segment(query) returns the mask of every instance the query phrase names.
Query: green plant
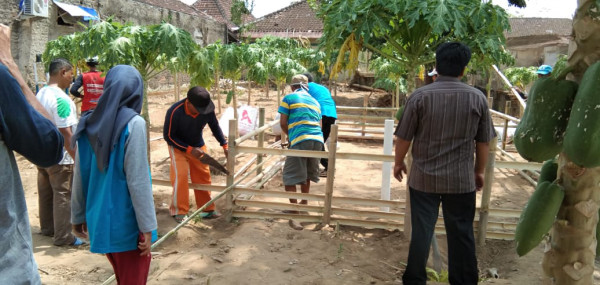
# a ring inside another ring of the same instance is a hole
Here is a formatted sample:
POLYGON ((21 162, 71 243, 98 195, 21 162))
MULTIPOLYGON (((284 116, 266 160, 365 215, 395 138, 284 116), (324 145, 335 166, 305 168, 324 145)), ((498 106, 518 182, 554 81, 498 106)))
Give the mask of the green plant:
POLYGON ((537 79, 537 67, 532 66, 530 67, 519 67, 507 68, 504 72, 505 75, 510 82, 518 87, 524 91, 526 86, 537 79))

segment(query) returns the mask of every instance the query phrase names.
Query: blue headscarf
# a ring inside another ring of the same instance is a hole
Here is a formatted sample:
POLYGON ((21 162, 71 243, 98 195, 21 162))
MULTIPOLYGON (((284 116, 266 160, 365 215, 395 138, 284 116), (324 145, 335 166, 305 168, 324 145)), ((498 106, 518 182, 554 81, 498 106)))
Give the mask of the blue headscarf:
POLYGON ((143 81, 141 75, 134 67, 127 65, 117 65, 108 71, 104 84, 104 90, 99 100, 96 108, 91 112, 84 114, 81 118, 76 131, 73 137, 73 143, 83 134, 87 134, 90 143, 95 153, 97 161, 97 166, 102 172, 107 167, 111 153, 118 141, 121 133, 130 120, 135 116, 140 114, 143 101, 143 81))

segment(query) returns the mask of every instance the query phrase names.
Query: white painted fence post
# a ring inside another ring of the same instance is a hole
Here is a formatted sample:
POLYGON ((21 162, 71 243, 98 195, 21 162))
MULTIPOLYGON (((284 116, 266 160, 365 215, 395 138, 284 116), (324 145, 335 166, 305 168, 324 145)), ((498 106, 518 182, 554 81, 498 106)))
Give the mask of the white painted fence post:
MULTIPOLYGON (((383 162, 382 171, 381 200, 390 200, 391 176, 392 162, 383 162)), ((384 126, 384 142, 383 147, 384 151, 384 155, 392 155, 393 149, 393 138, 394 124, 394 120, 386 119, 384 126)), ((391 208, 387 207, 380 207, 381 211, 389 212, 391 208)))

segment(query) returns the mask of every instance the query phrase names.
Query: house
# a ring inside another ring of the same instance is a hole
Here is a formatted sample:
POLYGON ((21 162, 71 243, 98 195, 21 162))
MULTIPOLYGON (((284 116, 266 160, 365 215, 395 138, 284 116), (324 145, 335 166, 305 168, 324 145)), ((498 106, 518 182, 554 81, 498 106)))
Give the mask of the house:
POLYGON ((538 66, 543 64, 554 65, 561 54, 567 55, 569 42, 571 38, 572 30, 572 20, 564 18, 511 18, 510 21, 511 30, 505 33, 507 47, 515 59, 515 65, 524 67, 531 66, 538 66))
POLYGON ((282 9, 266 15, 247 24, 248 30, 241 36, 248 38, 252 41, 267 35, 278 37, 285 37, 296 38, 300 37, 308 39, 313 44, 317 44, 322 35, 323 31, 323 22, 316 16, 316 12, 310 7, 307 0, 302 0, 282 9))

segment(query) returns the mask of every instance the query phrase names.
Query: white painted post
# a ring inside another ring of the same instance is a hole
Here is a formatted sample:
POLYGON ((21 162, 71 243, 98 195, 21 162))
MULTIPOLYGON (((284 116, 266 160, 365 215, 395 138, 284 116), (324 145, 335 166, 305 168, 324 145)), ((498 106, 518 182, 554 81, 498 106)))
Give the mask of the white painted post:
MULTIPOLYGON (((390 200, 391 174, 392 162, 383 162, 382 171, 381 200, 390 200)), ((384 142, 383 147, 384 151, 384 155, 392 155, 393 147, 393 142, 394 120, 386 119, 384 126, 384 142)), ((387 207, 380 207, 381 211, 389 212, 391 208, 387 207)))

